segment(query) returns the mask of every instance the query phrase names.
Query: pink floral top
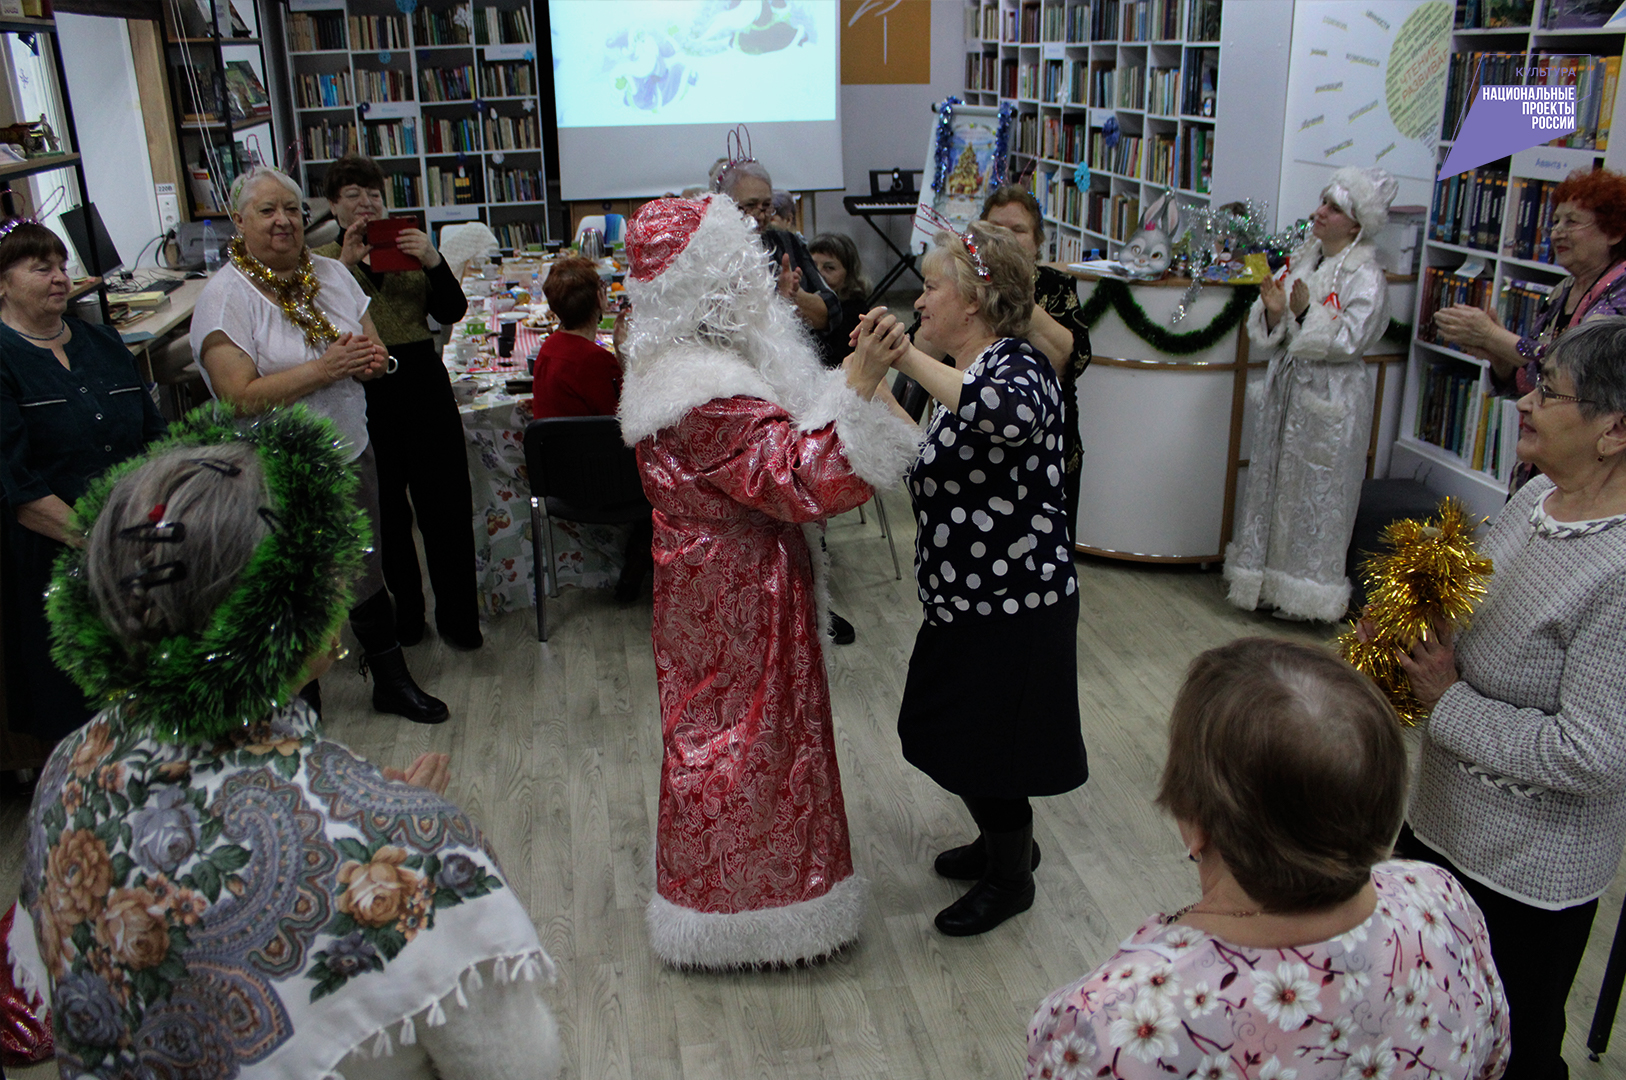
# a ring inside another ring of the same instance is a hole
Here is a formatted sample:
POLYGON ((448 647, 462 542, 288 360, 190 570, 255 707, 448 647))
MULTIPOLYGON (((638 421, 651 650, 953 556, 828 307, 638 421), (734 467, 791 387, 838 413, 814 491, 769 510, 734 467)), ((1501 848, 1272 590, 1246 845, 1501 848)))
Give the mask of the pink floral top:
POLYGON ((1235 946, 1188 926, 1166 925, 1156 916, 1135 932, 1103 967, 1046 997, 1036 1013, 1028 1034, 1028 1076, 1045 1080, 1106 1077, 1214 1080, 1457 1080, 1495 1080, 1505 1068, 1509 1047, 1507 1007, 1480 911, 1453 876, 1428 864, 1395 860, 1373 868, 1378 908, 1364 923, 1332 939, 1309 946, 1263 949, 1235 946))

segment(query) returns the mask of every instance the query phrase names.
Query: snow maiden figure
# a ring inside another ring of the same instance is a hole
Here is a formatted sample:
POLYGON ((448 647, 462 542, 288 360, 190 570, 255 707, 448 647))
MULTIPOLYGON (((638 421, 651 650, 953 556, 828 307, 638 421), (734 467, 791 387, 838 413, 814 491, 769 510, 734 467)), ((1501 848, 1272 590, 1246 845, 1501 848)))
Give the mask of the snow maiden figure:
POLYGON ((1253 437, 1245 504, 1224 562, 1230 602, 1241 608, 1274 607, 1281 617, 1332 622, 1344 617, 1351 591, 1344 565, 1364 477, 1373 403, 1362 357, 1388 325, 1387 285, 1383 268, 1376 261, 1374 240, 1383 227, 1398 184, 1385 170, 1344 167, 1334 173, 1312 218, 1312 239, 1294 253, 1284 280, 1265 279, 1247 320, 1251 341, 1271 351, 1253 437))
POLYGON ((846 370, 826 370, 789 305, 777 297, 767 260, 739 208, 723 195, 696 200, 663 198, 646 205, 629 225, 631 325, 624 352, 627 370, 619 413, 625 440, 636 448, 644 489, 654 508, 654 646, 664 743, 656 844, 656 892, 647 911, 652 946, 665 962, 682 967, 723 968, 793 963, 825 956, 857 938, 866 888, 854 874, 836 757, 823 649, 827 602, 819 523, 868 501, 874 488, 894 486, 917 453, 917 430, 849 388, 846 370))

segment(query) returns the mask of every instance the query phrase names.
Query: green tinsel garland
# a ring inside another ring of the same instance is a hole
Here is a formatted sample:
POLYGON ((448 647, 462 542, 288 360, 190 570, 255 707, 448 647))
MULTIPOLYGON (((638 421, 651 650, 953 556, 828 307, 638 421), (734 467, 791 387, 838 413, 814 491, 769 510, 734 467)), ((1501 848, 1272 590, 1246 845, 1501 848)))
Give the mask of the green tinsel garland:
MULTIPOLYGON (((1232 288, 1232 295, 1223 308, 1205 328, 1184 332, 1174 332, 1154 321, 1136 301, 1127 282, 1105 277, 1097 282, 1093 295, 1080 308, 1085 325, 1092 329, 1109 308, 1115 310, 1131 331, 1159 351, 1171 355, 1190 355, 1204 351, 1217 344, 1241 323, 1258 294, 1257 285, 1240 285, 1232 288)), ((1412 327, 1391 319, 1383 337, 1409 344, 1412 327)))
POLYGON ((173 449, 245 442, 256 448, 276 522, 203 632, 165 638, 140 657, 132 657, 102 620, 91 594, 82 549, 71 549, 59 557, 47 600, 55 660, 92 699, 121 707, 124 722, 163 742, 194 743, 218 738, 233 729, 258 721, 290 700, 308 659, 322 650, 349 610, 348 585, 358 572, 371 533, 365 516, 352 499, 358 480, 331 422, 297 405, 239 421, 227 405, 208 405, 192 412, 141 455, 116 467, 93 483, 75 506, 75 518, 88 535, 115 485, 146 462, 173 449))
POLYGON ((1258 293, 1257 287, 1250 285, 1235 286, 1224 307, 1206 327, 1186 332, 1175 332, 1155 322, 1136 301, 1128 283, 1108 278, 1097 281, 1095 292, 1081 308, 1083 321, 1092 328, 1109 308, 1114 309, 1131 331, 1158 351, 1171 355, 1189 355, 1204 351, 1217 344, 1241 323, 1258 293))

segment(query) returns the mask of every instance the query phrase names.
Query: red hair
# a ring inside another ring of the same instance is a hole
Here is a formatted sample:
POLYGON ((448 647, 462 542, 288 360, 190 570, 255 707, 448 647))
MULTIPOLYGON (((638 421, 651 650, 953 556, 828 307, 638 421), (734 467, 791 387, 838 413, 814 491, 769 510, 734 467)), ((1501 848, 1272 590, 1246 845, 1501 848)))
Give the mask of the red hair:
POLYGON ((552 312, 558 317, 563 328, 569 330, 579 330, 597 322, 599 315, 598 301, 601 281, 596 262, 582 257, 572 256, 556 260, 543 284, 543 293, 552 312))
POLYGON ((1597 226, 1603 234, 1622 237, 1621 241, 1613 245, 1610 252, 1612 262, 1626 258, 1626 176, 1609 170, 1599 169, 1592 171, 1575 170, 1555 189, 1552 196, 1553 208, 1570 201, 1595 215, 1597 226))

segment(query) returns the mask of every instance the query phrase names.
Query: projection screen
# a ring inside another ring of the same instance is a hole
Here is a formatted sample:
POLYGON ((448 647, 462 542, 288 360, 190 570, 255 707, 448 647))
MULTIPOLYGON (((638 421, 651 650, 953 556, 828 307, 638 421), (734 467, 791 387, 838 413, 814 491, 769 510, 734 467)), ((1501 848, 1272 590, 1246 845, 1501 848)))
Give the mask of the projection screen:
POLYGON ((839 92, 839 5, 833 0, 549 0, 561 188, 565 200, 632 198, 654 195, 705 182, 708 168, 725 152, 726 134, 737 124, 748 124, 753 153, 770 171, 778 189, 843 189, 839 92))

